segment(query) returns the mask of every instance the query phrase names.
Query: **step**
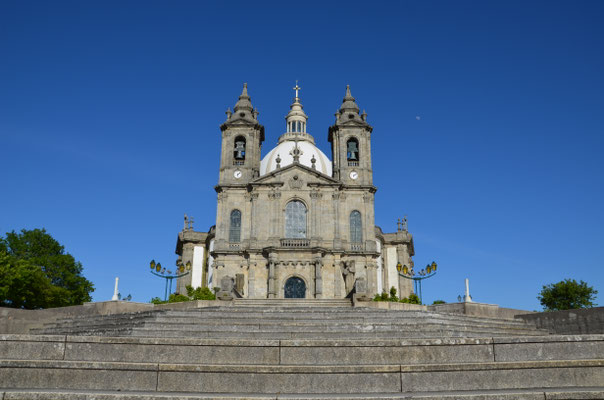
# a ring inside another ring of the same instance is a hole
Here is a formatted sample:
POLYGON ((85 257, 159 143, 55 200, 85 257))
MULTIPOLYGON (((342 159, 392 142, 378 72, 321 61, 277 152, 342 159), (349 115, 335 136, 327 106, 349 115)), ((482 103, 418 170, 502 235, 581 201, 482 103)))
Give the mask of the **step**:
POLYGON ((50 360, 93 361, 133 363, 140 362, 192 364, 199 363, 212 364, 345 365, 379 365, 490 362, 543 361, 560 360, 604 359, 604 335, 478 338, 379 339, 351 340, 280 340, 169 338, 111 337, 47 335, 0 335, 0 359, 11 360, 50 360))
POLYGON ((160 330, 165 326, 178 326, 183 331, 206 329, 212 331, 265 330, 282 330, 285 326, 297 331, 317 329, 328 330, 365 331, 370 330, 375 331, 391 329, 421 329, 405 327, 420 326, 422 330, 431 324, 442 325, 445 329, 460 331, 482 329, 493 334, 498 329, 501 333, 512 332, 523 334, 540 333, 533 326, 519 321, 505 321, 482 318, 411 311, 389 313, 371 312, 337 313, 339 312, 322 313, 316 310, 303 313, 282 312, 276 313, 243 312, 227 313, 220 309, 201 313, 188 311, 173 311, 149 312, 84 318, 64 319, 32 331, 34 333, 83 333, 87 331, 92 334, 119 329, 125 334, 132 330, 153 327, 160 330))
POLYGON ((600 386, 604 380, 604 360, 533 361, 411 365, 356 365, 350 366, 318 365, 235 365, 99 362, 52 360, 0 360, 0 380, 6 389, 16 388, 31 389, 68 389, 216 393, 356 393, 391 393, 433 391, 458 391, 571 387, 575 388, 600 386))
POLYGON ((339 393, 302 395, 292 394, 223 394, 217 395, 213 393, 181 393, 148 391, 144 392, 97 391, 71 390, 22 390, 10 389, 0 392, 0 398, 7 400, 216 400, 282 400, 356 400, 360 399, 391 400, 397 399, 418 400, 529 400, 559 400, 604 399, 604 387, 598 387, 572 388, 557 387, 548 389, 500 390, 478 390, 467 392, 441 392, 399 393, 343 394, 339 393))

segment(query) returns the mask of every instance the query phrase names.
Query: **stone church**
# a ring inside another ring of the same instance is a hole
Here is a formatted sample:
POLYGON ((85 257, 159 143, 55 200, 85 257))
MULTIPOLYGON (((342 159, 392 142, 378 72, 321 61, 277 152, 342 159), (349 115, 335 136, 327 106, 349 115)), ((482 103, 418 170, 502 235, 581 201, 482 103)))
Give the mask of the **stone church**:
POLYGON ((286 117, 285 131, 279 138, 277 145, 262 157, 261 148, 266 134, 245 85, 232 112, 228 108, 226 121, 220 126, 222 141, 218 183, 215 187, 217 194, 216 224, 207 232, 196 232, 185 215, 185 226, 178 236, 176 249, 178 266, 190 265, 190 273, 178 279, 177 291, 184 292, 184 286, 216 288, 219 297, 266 298, 343 298, 355 295, 366 299, 394 286, 402 297, 412 293, 412 281, 398 276, 397 265, 412 268, 414 251, 412 235, 407 231, 406 222, 398 225, 396 233, 384 233, 374 222, 374 200, 377 188, 373 184, 371 142, 373 129, 367 121, 367 114, 360 110, 348 86, 334 123, 327 130, 328 140, 331 144, 331 159, 315 145, 299 95, 300 86, 295 86, 295 96, 286 117))

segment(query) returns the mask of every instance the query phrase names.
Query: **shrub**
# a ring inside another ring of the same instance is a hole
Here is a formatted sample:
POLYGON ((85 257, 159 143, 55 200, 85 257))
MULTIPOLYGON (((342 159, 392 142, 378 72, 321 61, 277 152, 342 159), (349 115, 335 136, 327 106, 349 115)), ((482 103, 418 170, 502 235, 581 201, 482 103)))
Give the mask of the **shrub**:
POLYGON ((190 285, 186 285, 187 295, 176 293, 170 294, 169 301, 164 301, 157 297, 152 298, 150 302, 154 304, 161 304, 182 302, 198 300, 216 300, 216 296, 208 287, 192 289, 194 288, 190 285))

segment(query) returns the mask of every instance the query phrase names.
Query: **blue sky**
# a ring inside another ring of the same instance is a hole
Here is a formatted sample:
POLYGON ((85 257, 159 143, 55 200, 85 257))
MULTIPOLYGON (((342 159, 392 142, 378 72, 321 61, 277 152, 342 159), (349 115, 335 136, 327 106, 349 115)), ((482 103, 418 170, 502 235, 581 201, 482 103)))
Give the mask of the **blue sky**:
POLYGON ((198 231, 214 225, 221 125, 226 107, 233 107, 244 81, 266 129, 265 155, 282 134, 295 80, 300 80, 302 102, 309 117, 309 129, 323 152, 330 154, 326 133, 348 85, 373 126, 374 182, 376 186, 376 222, 385 231, 395 231, 397 218, 407 215, 419 266, 435 260, 440 266, 438 274, 424 283, 424 301, 455 301, 468 277, 474 300, 530 310, 541 309, 536 297, 542 285, 570 278, 587 281, 604 295, 604 157, 604 3, 595 1, 524 1, 288 2, 112 1, 5 1, 0 2, 0 232, 44 227, 84 265, 84 275, 95 283, 94 301, 108 300, 112 294, 114 277, 119 276, 121 292, 140 302, 163 294, 163 282, 147 271, 151 258, 173 266, 176 239, 184 214, 194 215, 198 231))

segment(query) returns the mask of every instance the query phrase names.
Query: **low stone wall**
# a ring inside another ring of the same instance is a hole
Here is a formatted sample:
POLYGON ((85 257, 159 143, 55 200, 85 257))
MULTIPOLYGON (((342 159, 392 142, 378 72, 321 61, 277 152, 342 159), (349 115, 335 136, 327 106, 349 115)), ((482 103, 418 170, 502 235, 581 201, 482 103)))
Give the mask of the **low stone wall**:
POLYGON ((604 307, 595 307, 593 308, 544 312, 519 315, 516 317, 535 324, 537 328, 546 329, 555 334, 600 334, 604 333, 604 307))
POLYGON ((500 307, 494 304, 479 303, 473 302, 462 302, 460 303, 451 303, 439 304, 427 306, 428 310, 443 313, 452 313, 468 315, 482 317, 513 320, 518 315, 531 313, 530 311, 506 308, 500 307))
POLYGON ((379 301, 381 302, 373 301, 364 301, 362 302, 355 302, 353 307, 360 307, 381 309, 396 310, 426 311, 428 306, 415 304, 395 302, 379 301))
POLYGON ((121 301, 106 301, 108 302, 86 303, 83 305, 64 307, 36 310, 28 310, 8 308, 0 308, 0 334, 11 333, 28 333, 30 329, 40 328, 46 323, 50 323, 62 318, 75 317, 85 315, 106 315, 130 312, 147 311, 153 309, 155 305, 148 303, 141 303, 121 301))

